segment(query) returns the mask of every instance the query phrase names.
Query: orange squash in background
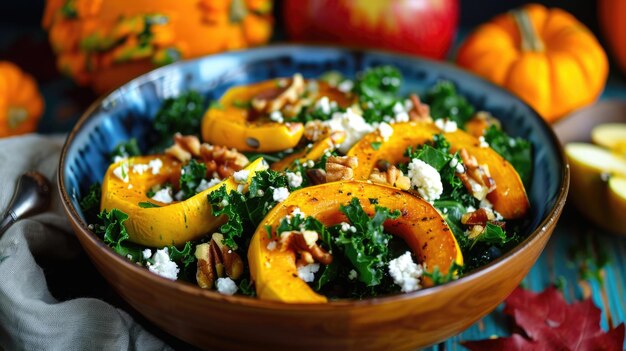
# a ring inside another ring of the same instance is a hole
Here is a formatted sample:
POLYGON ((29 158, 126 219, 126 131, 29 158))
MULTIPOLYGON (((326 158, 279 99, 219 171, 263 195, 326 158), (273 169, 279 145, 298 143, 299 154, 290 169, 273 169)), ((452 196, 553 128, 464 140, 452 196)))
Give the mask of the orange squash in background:
POLYGON ((0 61, 0 137, 4 137, 32 132, 36 130, 38 122, 43 112, 44 106, 44 101, 38 90, 36 82, 31 76, 25 73, 17 66, 10 62, 4 61, 0 61))
POLYGON ((217 52, 248 47, 265 43, 270 38, 272 27, 272 0, 134 0, 130 1, 116 0, 48 0, 43 20, 43 26, 48 29, 50 42, 57 55, 57 65, 60 70, 74 78, 81 85, 91 84, 97 92, 105 92, 122 84, 130 79, 151 69, 184 58, 190 58, 217 52))
POLYGON ((517 95, 533 107, 548 121, 553 122, 576 109, 586 105, 597 99, 604 87, 608 73, 608 62, 604 50, 590 31, 570 14, 560 9, 549 9, 541 5, 531 4, 510 13, 499 15, 490 22, 480 26, 468 37, 459 50, 457 60, 459 65, 500 85, 517 95))
POLYGON ((605 38, 614 57, 621 70, 626 73, 626 22, 623 17, 626 13, 626 1, 620 0, 598 0, 598 8, 599 22, 605 38))

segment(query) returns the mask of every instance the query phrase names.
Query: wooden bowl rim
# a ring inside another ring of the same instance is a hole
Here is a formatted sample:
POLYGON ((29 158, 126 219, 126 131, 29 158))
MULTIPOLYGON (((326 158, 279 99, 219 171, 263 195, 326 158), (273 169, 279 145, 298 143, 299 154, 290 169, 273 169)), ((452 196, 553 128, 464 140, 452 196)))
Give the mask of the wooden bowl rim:
MULTIPOLYGON (((133 79, 111 92, 96 99, 82 115, 68 135, 62 149, 57 175, 57 182, 64 209, 74 228, 78 228, 77 234, 102 251, 108 260, 113 260, 121 264, 134 274, 176 291, 182 295, 199 295, 219 303, 224 302, 251 308, 277 310, 300 311, 306 312, 349 309, 374 305, 389 304, 436 294, 443 289, 452 289, 483 278, 507 263, 513 256, 536 243, 544 236, 549 235, 551 228, 555 226, 565 204, 570 181, 569 166, 562 146, 553 130, 534 109, 504 89, 482 78, 462 70, 451 64, 384 50, 367 50, 357 49, 352 51, 373 54, 391 54, 419 61, 425 61, 461 72, 483 82, 520 101, 530 109, 532 117, 540 120, 541 128, 545 129, 558 154, 558 159, 561 166, 560 187, 556 202, 545 217, 524 241, 497 259, 465 276, 445 284, 408 293, 401 293, 360 300, 332 300, 323 304, 289 303, 277 301, 262 300, 254 297, 224 295, 212 290, 206 290, 186 282, 170 280, 153 273, 144 268, 132 263, 112 250, 89 229, 87 224, 83 221, 72 204, 63 180, 65 176, 65 165, 67 152, 75 137, 89 119, 93 117, 93 112, 111 95, 125 86, 144 84, 148 82, 162 70, 169 70, 172 66, 188 64, 192 62, 203 60, 205 56, 189 60, 180 61, 151 71, 133 79)), ((350 47, 319 45, 292 45, 272 44, 264 47, 227 52, 234 54, 270 49, 296 48, 309 49, 313 48, 330 49, 341 51, 351 51, 350 47)))

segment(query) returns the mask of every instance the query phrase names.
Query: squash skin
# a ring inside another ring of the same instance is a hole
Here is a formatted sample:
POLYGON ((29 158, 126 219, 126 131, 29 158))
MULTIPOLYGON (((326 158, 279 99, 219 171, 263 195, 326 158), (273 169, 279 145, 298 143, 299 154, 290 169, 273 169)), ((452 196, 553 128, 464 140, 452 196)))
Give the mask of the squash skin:
MULTIPOLYGON (((295 207, 299 207, 305 215, 312 215, 327 226, 334 225, 347 220, 339 210, 339 205, 348 203, 353 197, 359 198, 362 208, 371 216, 375 213, 375 205, 370 203, 369 198, 378 198, 378 205, 394 210, 401 210, 401 216, 396 219, 388 220, 384 225, 386 231, 405 240, 420 262, 426 265, 429 270, 437 266, 443 272, 447 273, 453 262, 463 265, 462 253, 452 232, 436 209, 427 202, 410 194, 388 186, 357 181, 327 183, 294 191, 289 198, 272 209, 258 227, 251 241, 248 254, 250 272, 255 284, 258 297, 262 299, 275 300, 291 303, 326 303, 327 298, 314 292, 305 282, 298 277, 295 259, 295 252, 288 250, 282 251, 278 248, 270 251, 266 248, 270 241, 265 226, 269 224, 274 232, 281 219, 290 213, 295 207)), ((433 282, 424 278, 423 286, 431 286, 433 282)))
MULTIPOLYGON (((202 137, 204 141, 217 145, 222 145, 235 148, 240 151, 275 152, 295 147, 303 136, 304 130, 302 123, 294 123, 290 122, 280 123, 269 121, 251 121, 251 109, 236 107, 237 102, 244 101, 249 101, 259 94, 268 91, 277 89, 278 78, 253 84, 233 87, 227 90, 225 94, 219 100, 219 107, 212 107, 207 110, 202 122, 202 137), (248 143, 251 138, 258 142, 258 146, 248 143)), ((341 106, 349 106, 354 100, 323 82, 318 82, 319 89, 318 96, 326 96, 335 101, 341 106)))
MULTIPOLYGON (((186 200, 169 204, 163 204, 147 197, 146 193, 152 186, 177 179, 180 173, 181 164, 170 157, 160 155, 158 156, 144 156, 129 158, 130 164, 147 164, 151 159, 162 159, 163 166, 158 174, 154 175, 149 171, 139 174, 129 172, 129 183, 125 183, 113 174, 113 170, 121 163, 112 164, 107 171, 103 180, 102 191, 101 210, 105 209, 109 211, 115 208, 125 212, 129 217, 125 223, 131 242, 151 247, 163 247, 169 245, 179 246, 190 240, 195 240, 205 235, 225 222, 225 218, 213 216, 211 206, 207 200, 207 195, 225 185, 227 191, 236 190, 238 185, 231 177, 210 188, 205 190, 186 200), (149 202, 163 206, 152 208, 141 208, 138 202, 149 202), (132 189, 128 189, 129 184, 133 185, 132 189)), ((250 171, 249 182, 252 178, 254 173, 267 168, 265 161, 259 158, 244 168, 250 171)))
POLYGON ((511 91, 534 108, 546 121, 553 122, 576 109, 589 104, 597 99, 604 87, 608 74, 608 62, 606 54, 600 44, 590 31, 570 14, 560 9, 549 9, 539 4, 530 4, 521 9, 528 15, 538 36, 544 43, 544 51, 527 51, 521 48, 522 40, 518 26, 510 13, 499 15, 489 22, 477 28, 460 47, 457 58, 457 64, 511 91))
POLYGON ((407 160, 403 155, 408 146, 414 146, 423 144, 431 140, 435 134, 442 133, 451 145, 451 152, 455 152, 465 147, 470 155, 475 156, 479 164, 487 164, 492 177, 496 184, 496 189, 487 195, 487 199, 493 204, 494 209, 500 213, 505 219, 514 219, 524 217, 527 213, 530 206, 523 183, 512 165, 492 149, 481 147, 478 139, 465 132, 459 130, 449 133, 445 133, 438 129, 433 123, 425 122, 408 122, 391 124, 394 131, 389 140, 381 144, 378 150, 374 150, 371 146, 371 142, 379 140, 377 132, 370 133, 363 138, 350 149, 347 155, 359 157, 359 165, 354 171, 354 179, 361 180, 367 180, 378 160, 388 160, 392 165, 407 160))
POLYGON ((37 84, 33 77, 23 71, 16 65, 7 61, 0 61, 0 137, 24 134, 35 131, 44 109, 44 101, 38 89, 37 84))
POLYGON ((270 168, 276 171, 286 171, 298 159, 302 165, 303 164, 308 161, 317 161, 327 152, 336 149, 345 139, 345 133, 340 133, 333 135, 329 135, 314 143, 312 147, 308 150, 305 149, 288 156, 272 164, 270 168))

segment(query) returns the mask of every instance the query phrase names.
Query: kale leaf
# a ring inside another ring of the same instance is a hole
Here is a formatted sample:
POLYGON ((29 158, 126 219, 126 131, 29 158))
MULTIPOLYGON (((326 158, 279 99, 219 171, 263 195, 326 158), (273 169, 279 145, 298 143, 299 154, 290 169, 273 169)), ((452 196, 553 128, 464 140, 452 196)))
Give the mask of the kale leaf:
POLYGON ((433 119, 448 118, 456 122, 461 129, 469 119, 471 119, 475 111, 474 107, 468 102, 466 98, 458 93, 453 83, 449 81, 440 81, 426 93, 424 100, 430 107, 430 113, 433 119))
POLYGON ((166 99, 157 113, 153 123, 154 134, 156 139, 153 151, 161 151, 173 143, 173 134, 178 132, 184 135, 198 135, 200 128, 201 120, 204 113, 206 103, 205 98, 195 91, 189 91, 174 98, 166 99))
POLYGON ((401 73, 397 68, 390 66, 379 66, 364 71, 358 78, 354 87, 354 91, 359 98, 359 102, 363 110, 363 118, 369 123, 378 122, 382 122, 385 116, 394 116, 393 107, 399 100, 397 96, 403 80, 401 73))
POLYGON ((129 157, 142 155, 140 149, 135 138, 132 138, 126 142, 122 142, 115 146, 114 150, 110 154, 110 159, 113 163, 116 157, 126 158, 129 157))
POLYGON ((86 194, 80 199, 79 204, 87 222, 92 224, 95 220, 99 211, 100 204, 101 198, 101 186, 99 182, 91 184, 88 189, 86 194))
POLYGON ((128 215, 122 211, 117 209, 112 209, 111 211, 103 210, 97 216, 98 222, 94 226, 95 233, 101 237, 105 243, 110 247, 118 254, 124 257, 128 257, 134 261, 140 261, 142 258, 141 248, 133 243, 128 242, 129 236, 124 223, 128 219, 128 215))
POLYGON ((475 239, 475 242, 482 242, 494 245, 501 246, 508 242, 511 238, 507 237, 506 233, 503 228, 499 226, 492 223, 487 223, 485 228, 481 234, 475 239))
POLYGON ((358 273, 359 280, 369 286, 374 286, 380 284, 384 273, 384 265, 389 261, 388 252, 388 243, 391 238, 391 235, 384 233, 383 225, 386 220, 396 218, 400 215, 400 211, 390 211, 389 209, 376 205, 374 217, 370 218, 361 206, 358 198, 353 198, 349 204, 340 206, 340 210, 348 219, 357 230, 340 231, 335 243, 343 251, 358 273))
POLYGON ((514 138, 509 136, 505 132, 494 125, 491 125, 485 132, 485 140, 491 148, 507 160, 515 168, 526 187, 530 184, 532 173, 532 148, 530 142, 521 138, 514 138))
POLYGON ((184 166, 181 172, 180 181, 180 188, 184 195, 183 198, 187 199, 197 194, 196 189, 201 182, 206 176, 206 165, 193 159, 188 163, 184 166))

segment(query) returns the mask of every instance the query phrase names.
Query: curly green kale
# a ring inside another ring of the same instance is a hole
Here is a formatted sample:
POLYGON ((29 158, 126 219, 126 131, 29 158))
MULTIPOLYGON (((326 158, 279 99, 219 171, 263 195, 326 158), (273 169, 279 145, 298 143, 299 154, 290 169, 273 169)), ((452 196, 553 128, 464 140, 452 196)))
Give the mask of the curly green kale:
POLYGON ((359 98, 359 102, 363 110, 363 117, 369 123, 378 122, 382 122, 385 116, 394 116, 393 107, 399 100, 397 96, 403 80, 401 73, 397 68, 390 66, 381 66, 367 69, 360 75, 355 83, 354 91, 359 98))
POLYGON ((112 162, 118 157, 125 158, 136 156, 141 156, 141 151, 139 147, 135 138, 132 138, 126 142, 122 142, 115 146, 109 157, 112 162))
POLYGON ((196 161, 195 159, 191 159, 189 163, 184 166, 181 171, 180 181, 180 188, 183 193, 183 198, 187 199, 199 193, 196 190, 198 186, 201 182, 206 176, 206 166, 204 163, 196 161))
POLYGON ((434 87, 428 90, 424 98, 424 102, 430 106, 430 113, 433 119, 448 118, 456 122, 461 129, 469 119, 471 119, 475 111, 474 107, 468 102, 466 98, 458 93, 453 83, 449 81, 442 81, 437 83, 434 87))
POLYGON ((164 101, 153 122, 153 126, 155 139, 155 146, 153 151, 161 151, 173 143, 173 135, 178 132, 184 135, 199 135, 200 126, 206 103, 205 98, 195 91, 189 91, 174 98, 170 98, 164 101))
POLYGON ((532 147, 529 141, 519 138, 514 138, 509 136, 505 132, 494 125, 491 125, 485 132, 484 138, 491 148, 503 157, 515 168, 526 187, 530 184, 532 173, 532 147))

